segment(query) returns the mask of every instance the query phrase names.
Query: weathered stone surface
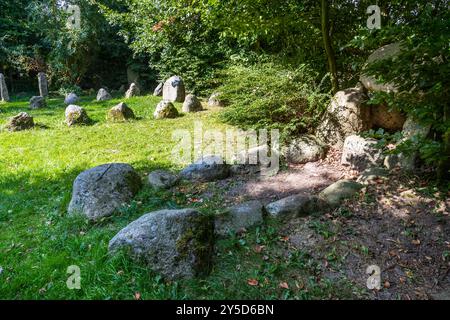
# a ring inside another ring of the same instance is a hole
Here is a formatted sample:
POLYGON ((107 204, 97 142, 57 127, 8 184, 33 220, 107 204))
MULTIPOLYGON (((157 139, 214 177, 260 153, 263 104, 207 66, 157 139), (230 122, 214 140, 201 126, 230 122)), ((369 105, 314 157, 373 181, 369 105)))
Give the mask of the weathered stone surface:
POLYGON ((341 164, 350 166, 351 169, 356 170, 362 171, 371 166, 376 166, 383 163, 383 156, 381 148, 377 148, 378 141, 374 139, 366 139, 357 135, 353 135, 346 138, 343 149, 341 161, 341 164))
POLYGON ((107 116, 107 119, 111 121, 124 121, 132 119, 135 119, 135 115, 132 109, 128 107, 125 103, 122 102, 110 109, 107 116))
POLYGON ((0 75, 0 101, 7 102, 11 101, 10 100, 10 99, 6 83, 4 75, 1 72, 0 75))
POLYGON ((204 216, 195 210, 189 209, 181 210, 163 210, 146 214, 130 224, 119 232, 109 243, 109 250, 112 254, 122 249, 137 260, 145 262, 154 272, 158 272, 168 279, 192 278, 201 275, 207 274, 211 270, 214 247, 214 220, 210 217, 204 216))
POLYGON ((266 210, 270 217, 277 219, 283 220, 287 220, 295 218, 301 216, 312 214, 320 211, 320 202, 319 198, 313 196, 299 195, 294 195, 282 199, 272 203, 266 206, 266 210))
POLYGON ((362 172, 360 176, 358 177, 357 182, 364 185, 368 185, 373 183, 377 181, 378 180, 388 180, 389 173, 386 169, 377 167, 370 167, 362 172))
POLYGON ((333 98, 327 109, 322 121, 316 130, 316 136, 324 142, 337 147, 340 148, 342 147, 346 137, 363 132, 371 128, 370 109, 365 103, 367 99, 367 97, 361 89, 354 88, 338 92, 333 98))
POLYGON ((30 109, 38 109, 46 107, 46 101, 44 97, 42 96, 34 96, 30 99, 29 104, 30 102, 30 109))
POLYGON ((33 117, 24 112, 22 112, 17 115, 11 118, 6 125, 6 129, 12 132, 25 130, 30 129, 34 127, 34 122, 33 117))
POLYGON ((265 170, 270 167, 271 163, 271 158, 269 152, 269 147, 266 145, 262 145, 238 152, 239 153, 232 157, 231 162, 230 170, 232 175, 241 175, 248 174, 252 175, 256 174, 265 173, 265 170))
POLYGON ((157 87, 155 89, 153 93, 154 96, 162 96, 163 94, 163 89, 164 83, 159 83, 157 87))
POLYGON ((172 187, 178 183, 179 179, 177 175, 167 171, 163 170, 157 170, 152 172, 151 172, 148 177, 148 181, 151 186, 157 189, 168 189, 172 187))
POLYGON ((69 205, 68 211, 69 215, 80 214, 91 220, 97 220, 111 215, 134 197, 141 188, 141 179, 132 166, 127 164, 115 163, 98 166, 83 172, 77 177, 73 185, 73 192, 71 201, 69 205))
POLYGON ((38 84, 40 96, 45 97, 49 96, 48 95, 48 83, 46 75, 44 72, 40 72, 39 74, 38 72, 38 84))
POLYGON ((282 154, 286 160, 290 163, 298 164, 302 164, 310 162, 314 162, 323 159, 326 155, 327 147, 321 140, 316 137, 312 135, 304 135, 300 137, 295 139, 282 149, 282 154))
POLYGON ((263 223, 263 204, 259 201, 256 200, 243 203, 229 208, 220 214, 215 218, 215 233, 222 236, 226 236, 231 232, 235 232, 243 229, 248 228, 259 225, 263 223))
POLYGON ((181 171, 180 175, 182 179, 195 181, 202 182, 208 182, 227 178, 230 174, 230 170, 229 165, 225 164, 222 158, 218 156, 206 156, 190 165, 181 171))
POLYGON ((350 180, 341 180, 331 185, 325 189, 319 194, 319 198, 328 206, 333 208, 338 206, 346 199, 351 198, 357 194, 363 187, 363 185, 354 181, 350 180))
POLYGON ((66 120, 65 121, 68 126, 72 126, 78 124, 87 124, 91 121, 87 114, 84 108, 81 107, 76 105, 70 105, 66 108, 65 112, 65 116, 66 120))
POLYGON ((157 106, 155 111, 154 114, 154 118, 157 119, 171 118, 175 118, 179 116, 178 110, 175 107, 170 101, 166 100, 162 100, 157 106))
MULTIPOLYGON (((401 46, 400 43, 394 43, 382 47, 373 52, 369 57, 367 61, 367 64, 386 59, 391 58, 399 54, 401 50, 401 46)), ((395 92, 397 91, 396 87, 392 84, 385 84, 377 82, 375 78, 365 75, 363 72, 360 77, 361 82, 367 90, 377 92, 375 91, 390 92, 395 92)))
POLYGON ((382 128, 386 130, 391 132, 401 130, 406 120, 406 116, 402 113, 394 110, 390 110, 387 106, 383 105, 371 106, 371 114, 372 124, 374 128, 382 128))
POLYGON ((112 99, 112 96, 108 93, 106 89, 102 88, 98 91, 96 100, 99 101, 106 101, 112 99))
POLYGON ((224 100, 221 98, 222 94, 218 92, 216 92, 211 95, 208 101, 208 106, 211 107, 225 107, 226 104, 224 100))
POLYGON ((134 83, 131 83, 131 84, 125 95, 125 96, 127 99, 133 97, 138 96, 140 95, 140 91, 139 87, 134 83))
POLYGON ((185 88, 183 80, 178 76, 174 76, 170 78, 164 83, 163 90, 163 99, 166 100, 173 102, 184 102, 185 98, 185 88))
POLYGON ((414 137, 419 138, 426 138, 429 134, 431 129, 431 125, 425 125, 425 126, 419 123, 411 117, 408 117, 405 122, 403 126, 402 131, 403 141, 414 138, 414 137))
POLYGON ((191 94, 190 94, 188 95, 187 95, 183 104, 182 111, 186 113, 196 112, 204 110, 201 103, 195 95, 191 94))
POLYGON ((68 105, 74 104, 79 101, 79 100, 78 96, 74 93, 69 93, 66 97, 64 103, 68 105))

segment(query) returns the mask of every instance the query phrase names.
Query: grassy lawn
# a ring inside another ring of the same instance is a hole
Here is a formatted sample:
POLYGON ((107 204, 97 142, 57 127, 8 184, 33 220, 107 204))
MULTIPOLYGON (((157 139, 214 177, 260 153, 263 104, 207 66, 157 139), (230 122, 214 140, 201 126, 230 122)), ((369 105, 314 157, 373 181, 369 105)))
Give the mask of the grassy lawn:
MULTIPOLYGON (((33 130, 14 133, 0 131, 0 268, 0 299, 133 299, 139 296, 143 299, 200 299, 327 298, 331 296, 348 297, 352 295, 352 287, 340 285, 315 277, 320 268, 314 260, 299 251, 288 251, 275 226, 267 226, 250 230, 243 236, 218 241, 214 269, 208 278, 176 282, 166 282, 143 266, 135 264, 121 256, 111 257, 107 254, 107 243, 120 229, 143 214, 157 209, 196 206, 205 211, 216 207, 214 203, 190 204, 184 193, 155 192, 147 185, 129 206, 125 207, 115 216, 94 224, 75 218, 68 217, 66 211, 71 195, 73 181, 80 172, 101 164, 113 162, 125 162, 135 167, 144 179, 149 171, 159 168, 179 170, 179 166, 171 162, 172 134, 173 129, 194 129, 194 120, 201 119, 204 128, 227 128, 217 120, 217 112, 207 111, 168 120, 153 120, 152 114, 160 98, 148 96, 126 100, 139 119, 125 123, 110 123, 105 120, 106 111, 121 100, 97 103, 93 97, 84 97, 80 103, 96 123, 90 126, 68 128, 64 123, 64 105, 62 99, 50 99, 47 109, 28 111, 28 99, 0 105, 0 126, 4 125, 8 118, 22 111, 30 112, 38 126, 33 130), (72 264, 81 268, 81 290, 69 290, 66 285, 67 269, 72 264), (266 246, 264 255, 255 246, 266 246), (286 281, 288 288, 279 285, 286 281)), ((215 187, 213 182, 208 187, 215 187)))

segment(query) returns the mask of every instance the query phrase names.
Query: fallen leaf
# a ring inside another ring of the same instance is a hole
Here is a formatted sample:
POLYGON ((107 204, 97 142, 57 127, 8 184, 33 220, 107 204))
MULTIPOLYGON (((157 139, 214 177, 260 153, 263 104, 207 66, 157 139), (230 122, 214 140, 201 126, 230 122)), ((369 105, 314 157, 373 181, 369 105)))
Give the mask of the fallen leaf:
POLYGON ((253 286, 257 286, 259 284, 258 280, 254 279, 248 279, 247 281, 248 285, 253 286))
POLYGON ((289 286, 287 282, 281 282, 279 285, 279 287, 285 289, 289 289, 289 286))
POLYGON ((418 240, 412 240, 412 244, 416 245, 420 245, 421 241, 420 243, 420 240, 416 239, 418 240))

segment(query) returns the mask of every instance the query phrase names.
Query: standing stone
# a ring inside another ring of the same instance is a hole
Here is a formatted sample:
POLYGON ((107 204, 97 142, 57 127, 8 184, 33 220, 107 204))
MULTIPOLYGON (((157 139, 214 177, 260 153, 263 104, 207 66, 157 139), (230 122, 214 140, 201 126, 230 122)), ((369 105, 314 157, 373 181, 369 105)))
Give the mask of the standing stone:
POLYGON ((24 112, 22 112, 17 115, 11 118, 6 126, 6 129, 12 132, 25 130, 30 129, 34 127, 34 122, 33 117, 24 112))
POLYGON ((5 78, 3 74, 0 73, 0 95, 1 101, 7 102, 10 101, 8 90, 6 84, 5 78))
POLYGON ((91 121, 90 120, 84 108, 74 105, 70 105, 66 108, 65 113, 66 120, 65 121, 68 126, 72 126, 76 124, 87 124, 91 121))
POLYGON ((184 102, 185 98, 185 88, 183 80, 178 76, 173 76, 166 81, 163 87, 163 99, 166 100, 173 102, 184 102))
POLYGON ((382 164, 384 159, 382 153, 382 149, 377 146, 378 141, 374 139, 366 139, 357 135, 353 135, 346 138, 343 149, 341 161, 341 165, 348 165, 353 170, 363 171, 368 168, 372 166, 376 166, 382 164))
POLYGON ((125 96, 127 99, 132 97, 140 95, 140 90, 138 86, 134 83, 132 83, 127 91, 125 96))
POLYGON ((172 102, 166 100, 162 100, 157 106, 155 111, 154 114, 154 118, 157 119, 171 118, 175 118, 179 115, 178 111, 172 103, 172 102))
POLYGON ((42 96, 33 96, 30 100, 30 109, 38 109, 46 107, 46 102, 44 97, 42 96))
POLYGON ((183 104, 182 111, 186 113, 196 112, 204 110, 201 103, 195 95, 191 94, 190 94, 188 95, 187 95, 183 104))
POLYGON ((169 280, 194 277, 208 274, 212 266, 212 261, 214 250, 214 222, 211 216, 204 215, 193 209, 183 209, 179 210, 163 210, 146 214, 128 225, 117 234, 109 243, 109 252, 113 254, 119 251, 124 252, 139 261, 146 263, 150 269, 161 274, 169 280))
POLYGON ((103 217, 110 216, 125 204, 129 203, 138 192, 142 186, 140 177, 131 165, 120 163, 112 163, 96 167, 83 172, 74 180, 72 198, 68 210, 69 215, 74 215, 79 214, 85 216, 90 220, 97 220, 103 217))
POLYGON ((155 89, 153 95, 156 96, 162 96, 163 92, 163 89, 164 83, 159 83, 157 87, 155 89))
POLYGON ((101 88, 98 92, 97 97, 97 101, 106 101, 112 99, 111 95, 103 88, 101 88))
POLYGON ((125 121, 131 119, 135 119, 135 115, 132 109, 128 107, 125 103, 122 102, 110 109, 107 116, 107 119, 113 121, 125 121))
POLYGON ((39 88, 40 96, 45 97, 49 96, 48 95, 48 83, 46 75, 44 72, 40 72, 39 74, 38 72, 38 84, 39 88))

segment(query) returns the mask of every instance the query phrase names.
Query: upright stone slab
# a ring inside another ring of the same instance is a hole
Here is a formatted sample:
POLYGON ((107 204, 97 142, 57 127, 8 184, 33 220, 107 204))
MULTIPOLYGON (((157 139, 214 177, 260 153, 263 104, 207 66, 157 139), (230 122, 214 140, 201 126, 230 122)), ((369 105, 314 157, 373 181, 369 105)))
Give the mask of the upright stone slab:
POLYGON ((49 96, 48 95, 48 83, 46 75, 44 72, 40 72, 39 74, 38 72, 38 84, 39 88, 40 96, 45 97, 49 96))
POLYGON ((0 73, 0 95, 1 101, 5 101, 6 102, 10 101, 8 90, 6 84, 5 78, 3 74, 0 73))
POLYGON ((172 102, 184 102, 185 98, 185 88, 183 80, 178 76, 173 76, 166 81, 163 87, 163 99, 172 102))

